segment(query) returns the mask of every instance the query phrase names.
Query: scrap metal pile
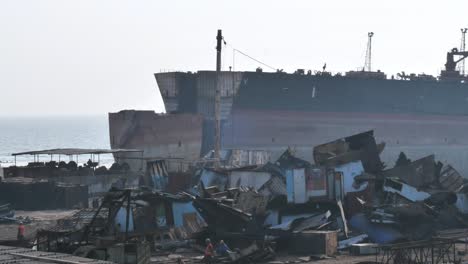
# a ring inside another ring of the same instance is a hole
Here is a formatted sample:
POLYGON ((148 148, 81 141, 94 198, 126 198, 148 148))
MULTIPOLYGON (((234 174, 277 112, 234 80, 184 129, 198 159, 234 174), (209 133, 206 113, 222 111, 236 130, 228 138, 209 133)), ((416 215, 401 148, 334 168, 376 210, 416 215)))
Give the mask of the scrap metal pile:
MULTIPOLYGON (((437 162, 433 155, 412 161, 402 152, 393 168, 387 168, 379 157, 386 144, 377 144, 372 131, 368 131, 314 147, 313 155, 314 163, 296 157, 293 150, 288 149, 275 161, 262 164, 242 166, 200 166, 194 170, 192 187, 175 194, 151 190, 115 190, 109 193, 86 227, 81 228, 74 249, 93 237, 96 253, 105 241, 132 242, 149 241, 154 254, 161 256, 171 254, 169 258, 161 257, 160 261, 153 259, 153 263, 177 263, 198 261, 201 257, 186 258, 181 252, 189 249, 200 254, 204 252, 205 239, 210 238, 216 249, 221 240, 230 248, 216 254, 216 261, 223 263, 242 263, 268 261, 283 253, 318 257, 335 255, 340 250, 348 250, 357 254, 376 253, 377 247, 393 253, 391 244, 414 241, 430 241, 447 230, 462 229, 468 226, 468 182, 450 165, 437 162), (103 208, 107 208, 103 221, 97 221, 103 208)), ((49 239, 55 236, 56 243, 75 239, 69 235, 77 231, 64 228, 40 233, 49 239), (67 234, 67 240, 60 238, 62 234, 67 234)), ((72 227, 79 226, 73 222, 72 227)))
MULTIPOLYGON (((195 180, 200 182, 194 189, 193 204, 207 225, 206 238, 228 241, 232 248, 244 248, 254 242, 269 252, 282 252, 315 255, 332 255, 341 250, 357 246, 362 242, 375 243, 365 245, 386 245, 402 242, 431 240, 442 230, 465 228, 468 224, 468 186, 467 182, 452 166, 435 161, 434 154, 411 162, 403 152, 397 157, 394 168, 387 168, 379 157, 386 144, 377 144, 372 130, 314 147, 313 154, 315 165, 294 156, 293 151, 289 149, 275 162, 254 166, 201 169, 195 180)), ((273 255, 267 254, 266 259, 273 255)))

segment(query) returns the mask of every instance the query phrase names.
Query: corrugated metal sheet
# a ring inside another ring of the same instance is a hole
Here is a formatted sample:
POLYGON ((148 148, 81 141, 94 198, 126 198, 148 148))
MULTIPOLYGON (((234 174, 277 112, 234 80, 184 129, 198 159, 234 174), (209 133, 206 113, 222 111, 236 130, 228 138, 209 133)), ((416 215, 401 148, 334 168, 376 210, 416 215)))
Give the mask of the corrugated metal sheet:
POLYGON ((259 190, 260 193, 267 196, 287 195, 286 185, 284 181, 281 177, 277 176, 273 176, 270 180, 263 185, 259 190))
POLYGON ((153 186, 156 189, 161 190, 165 190, 166 187, 168 183, 168 176, 169 178, 167 167, 164 160, 159 160, 155 161, 147 162, 147 167, 146 171, 148 176, 150 180, 151 185, 149 186, 153 186))
POLYGON ((452 191, 456 191, 462 187, 464 181, 462 176, 450 165, 445 165, 442 169, 440 173, 439 181, 442 187, 446 190, 452 191))
POLYGON ((248 150, 234 149, 232 150, 231 151, 231 155, 229 159, 229 163, 227 164, 234 166, 239 166, 258 165, 265 164, 270 161, 271 154, 267 151, 261 150, 248 150))

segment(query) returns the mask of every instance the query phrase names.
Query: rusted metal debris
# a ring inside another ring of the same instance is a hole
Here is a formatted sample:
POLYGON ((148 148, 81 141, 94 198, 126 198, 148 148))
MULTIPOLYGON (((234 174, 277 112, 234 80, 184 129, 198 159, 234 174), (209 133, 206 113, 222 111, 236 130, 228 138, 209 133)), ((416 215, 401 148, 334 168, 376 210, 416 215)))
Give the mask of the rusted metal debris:
MULTIPOLYGON (((421 261, 421 256, 434 249, 441 251, 439 258, 454 261, 448 254, 455 240, 452 233, 440 230, 468 228, 468 186, 459 173, 450 165, 437 162, 433 155, 412 161, 402 152, 395 167, 386 170, 379 156, 385 144, 377 144, 372 130, 317 146, 313 153, 315 164, 297 157, 292 149, 288 149, 275 161, 268 161, 264 164, 253 164, 266 157, 262 152, 242 156, 241 152, 230 151, 231 159, 240 165, 211 168, 205 163, 193 168, 191 186, 176 194, 144 189, 134 190, 114 190, 108 193, 91 221, 83 224, 75 224, 82 239, 76 240, 78 245, 94 243, 93 238, 106 235, 121 241, 149 241, 154 252, 169 255, 182 248, 203 252, 205 238, 210 238, 215 245, 223 239, 232 250, 228 255, 216 257, 221 263, 244 263, 248 261, 263 261, 273 258, 276 252, 287 251, 292 253, 291 246, 311 255, 333 255, 339 250, 353 250, 361 254, 374 253, 377 246, 382 261, 404 260, 421 261), (124 225, 117 234, 108 233, 116 230, 117 217, 124 225), (98 221, 101 212, 106 212, 105 221, 98 221)), ((151 175, 154 184, 148 188, 162 188, 172 181, 160 161, 151 175)), ((169 261, 187 261, 194 258, 175 258, 173 254, 169 261)), ((462 232, 464 238, 468 237, 468 232, 462 232)), ((184 178, 184 186, 188 181, 184 178)), ((174 185, 171 190, 178 188, 174 185)))

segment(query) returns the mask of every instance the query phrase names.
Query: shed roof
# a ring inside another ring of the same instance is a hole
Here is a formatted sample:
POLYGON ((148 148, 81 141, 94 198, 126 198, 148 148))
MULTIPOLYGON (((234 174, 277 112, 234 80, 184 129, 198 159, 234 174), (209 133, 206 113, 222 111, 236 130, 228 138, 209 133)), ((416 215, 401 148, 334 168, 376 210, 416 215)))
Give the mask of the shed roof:
POLYGON ((13 153, 12 156, 25 155, 38 155, 42 154, 53 155, 72 155, 95 154, 111 154, 115 153, 136 152, 143 152, 143 150, 137 149, 93 149, 71 148, 57 148, 55 149, 39 150, 33 151, 21 152, 17 153, 13 153))

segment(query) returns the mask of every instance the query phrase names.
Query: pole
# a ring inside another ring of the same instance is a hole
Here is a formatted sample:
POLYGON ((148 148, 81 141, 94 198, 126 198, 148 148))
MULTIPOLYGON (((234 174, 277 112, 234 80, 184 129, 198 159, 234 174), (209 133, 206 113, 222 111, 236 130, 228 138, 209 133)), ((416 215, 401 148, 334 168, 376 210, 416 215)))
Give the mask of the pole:
POLYGON ((216 40, 217 38, 217 44, 216 49, 217 53, 216 60, 216 65, 215 88, 215 143, 214 150, 215 166, 219 168, 220 158, 220 150, 221 146, 220 139, 220 123, 221 119, 220 114, 220 101, 221 99, 219 83, 219 79, 221 68, 221 61, 222 39, 223 39, 221 30, 218 30, 216 40))
POLYGON ((372 38, 374 34, 373 32, 369 32, 368 35, 368 41, 367 58, 367 63, 368 69, 367 69, 370 73, 372 70, 371 64, 372 56, 372 38))

